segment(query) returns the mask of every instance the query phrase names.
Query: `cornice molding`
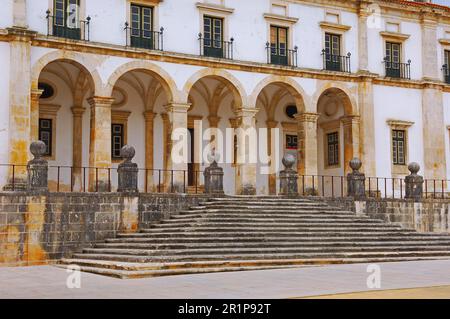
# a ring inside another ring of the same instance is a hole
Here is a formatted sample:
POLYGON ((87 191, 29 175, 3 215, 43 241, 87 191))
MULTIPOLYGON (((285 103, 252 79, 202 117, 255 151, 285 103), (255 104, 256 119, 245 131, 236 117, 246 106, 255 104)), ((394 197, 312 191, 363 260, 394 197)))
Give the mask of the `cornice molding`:
POLYGON ((271 13, 264 13, 263 15, 265 19, 269 21, 282 22, 290 24, 294 24, 298 22, 299 19, 298 18, 285 16, 271 13))
POLYGON ((197 8, 201 10, 216 12, 219 12, 223 14, 231 14, 234 12, 234 8, 228 8, 223 6, 205 3, 197 2, 196 5, 197 8))
POLYGON ((410 35, 397 32, 381 31, 380 34, 384 39, 389 40, 399 41, 403 42, 410 38, 410 35))
POLYGON ((321 28, 327 30, 344 32, 348 31, 352 28, 351 26, 335 23, 325 21, 321 21, 319 24, 321 28))

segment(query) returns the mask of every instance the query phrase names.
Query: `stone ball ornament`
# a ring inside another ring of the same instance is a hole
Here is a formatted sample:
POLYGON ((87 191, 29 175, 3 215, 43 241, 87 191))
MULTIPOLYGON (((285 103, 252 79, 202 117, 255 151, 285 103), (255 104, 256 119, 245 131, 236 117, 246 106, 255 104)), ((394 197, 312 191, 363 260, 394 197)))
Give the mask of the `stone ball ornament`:
POLYGON ((285 169, 292 169, 292 168, 295 163, 296 159, 294 155, 289 153, 288 153, 284 155, 282 161, 283 165, 287 168, 285 169))
POLYGON ((124 145, 126 146, 123 146, 120 152, 120 154, 123 159, 127 161, 131 161, 134 157, 136 152, 134 147, 129 145, 124 145))
POLYGON ((360 171, 358 170, 362 167, 362 163, 360 159, 355 157, 355 158, 352 159, 349 164, 353 171, 360 171))
POLYGON ((412 173, 410 174, 414 175, 418 173, 420 169, 420 165, 418 163, 414 162, 413 162, 409 164, 408 165, 408 170, 412 173))
POLYGON ((214 151, 210 152, 207 156, 207 159, 209 163, 213 163, 216 162, 217 164, 220 159, 220 153, 213 150, 214 151))
POLYGON ((34 141, 36 142, 32 142, 30 146, 30 151, 35 158, 41 158, 46 152, 47 148, 46 144, 42 141, 34 141))

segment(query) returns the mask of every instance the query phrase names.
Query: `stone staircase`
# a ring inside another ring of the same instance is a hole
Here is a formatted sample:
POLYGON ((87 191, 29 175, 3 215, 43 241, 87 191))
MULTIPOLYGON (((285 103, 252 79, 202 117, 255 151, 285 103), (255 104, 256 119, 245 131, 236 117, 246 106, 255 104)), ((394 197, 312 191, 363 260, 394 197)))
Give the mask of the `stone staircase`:
POLYGON ((139 233, 127 234, 119 234, 117 238, 107 240, 73 255, 71 259, 64 259, 59 263, 64 267, 72 263, 80 266, 83 271, 122 278, 134 278, 182 274, 296 267, 307 265, 435 259, 450 259, 450 234, 420 234, 411 229, 403 229, 399 226, 366 217, 328 205, 321 201, 302 198, 293 199, 270 197, 240 197, 236 196, 209 200, 196 207, 180 212, 148 229, 141 229, 139 233))

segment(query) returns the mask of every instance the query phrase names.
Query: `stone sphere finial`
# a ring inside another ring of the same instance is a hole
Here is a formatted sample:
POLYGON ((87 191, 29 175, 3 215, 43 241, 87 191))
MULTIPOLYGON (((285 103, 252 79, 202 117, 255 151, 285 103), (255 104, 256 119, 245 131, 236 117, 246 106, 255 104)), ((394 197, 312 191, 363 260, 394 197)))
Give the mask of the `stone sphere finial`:
POLYGON ((209 154, 208 152, 207 159, 210 164, 215 163, 217 163, 220 159, 220 153, 213 149, 209 154))
POLYGON ((408 169, 411 173, 411 175, 415 175, 419 172, 420 168, 420 165, 418 163, 414 162, 413 162, 409 164, 408 165, 408 169))
POLYGON ((135 154, 135 149, 134 147, 129 145, 126 145, 121 148, 120 155, 125 161, 130 161, 134 158, 135 154))
POLYGON ((289 153, 286 153, 283 157, 282 162, 286 169, 288 170, 292 169, 293 165, 294 165, 296 160, 295 156, 289 153))
POLYGON ((355 157, 355 158, 352 159, 349 163, 350 166, 354 172, 360 171, 358 170, 362 167, 362 163, 360 159, 355 157))
POLYGON ((42 157, 46 152, 47 148, 46 144, 42 141, 34 141, 36 142, 32 142, 30 146, 30 151, 36 160, 42 157))

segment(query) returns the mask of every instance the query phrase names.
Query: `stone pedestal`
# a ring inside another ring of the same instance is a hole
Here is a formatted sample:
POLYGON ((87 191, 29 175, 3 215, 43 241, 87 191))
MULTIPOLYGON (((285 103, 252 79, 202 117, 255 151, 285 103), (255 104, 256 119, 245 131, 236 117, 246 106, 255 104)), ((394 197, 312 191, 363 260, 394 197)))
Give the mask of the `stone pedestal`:
POLYGON ((352 173, 347 174, 347 195, 356 199, 365 197, 365 174, 358 172, 362 165, 362 162, 357 158, 353 158, 348 165, 352 168, 352 173))
POLYGON ((286 169, 280 172, 280 188, 279 195, 286 196, 298 196, 298 176, 297 172, 292 168, 295 163, 296 159, 292 154, 286 154, 282 160, 283 165, 284 165, 286 169))
POLYGON ((34 157, 27 165, 27 190, 32 191, 37 191, 44 192, 48 191, 48 163, 43 157, 46 151, 46 147, 45 143, 41 141, 37 141, 30 144, 30 151, 34 157))
POLYGON ((125 160, 119 165, 118 170, 118 192, 129 193, 139 193, 138 186, 138 168, 137 164, 131 161, 135 155, 135 149, 131 146, 125 145, 121 150, 121 157, 125 160))
POLYGON ((418 173, 420 169, 420 165, 417 163, 412 163, 408 164, 408 169, 411 173, 410 175, 405 177, 405 198, 410 199, 419 200, 421 199, 423 194, 423 190, 424 178, 421 176, 416 173, 418 173))
POLYGON ((211 162, 210 166, 206 168, 204 172, 205 182, 205 194, 214 194, 219 195, 224 194, 223 185, 223 178, 224 174, 222 168, 218 166, 217 161, 218 157, 217 153, 209 156, 210 162, 211 162))

